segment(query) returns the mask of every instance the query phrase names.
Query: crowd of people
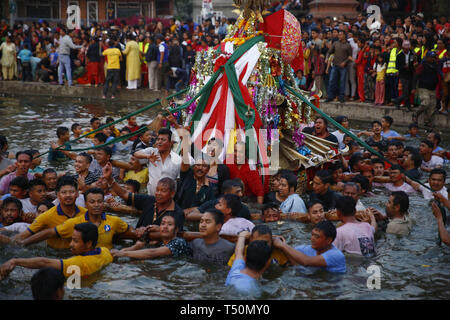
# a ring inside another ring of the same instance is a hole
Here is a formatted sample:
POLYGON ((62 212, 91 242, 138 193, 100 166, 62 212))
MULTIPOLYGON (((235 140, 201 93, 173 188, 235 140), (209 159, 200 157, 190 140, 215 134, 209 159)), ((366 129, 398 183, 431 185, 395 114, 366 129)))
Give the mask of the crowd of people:
MULTIPOLYGON (((409 215, 409 195, 418 192, 427 200, 434 199, 431 209, 436 218, 441 241, 450 246, 450 237, 444 226, 445 207, 450 208, 444 168, 449 154, 440 146, 441 136, 435 131, 422 138, 419 148, 404 145, 405 139, 417 136, 417 126, 413 124, 407 138, 391 128, 393 119, 386 115, 381 121, 373 121, 371 129, 357 133, 375 150, 383 155, 382 159, 364 150, 348 135, 340 131, 329 132, 327 119, 317 117, 313 127, 306 127, 304 131, 347 146, 349 151, 315 172, 305 194, 298 194, 298 173, 284 169, 265 179, 245 158, 245 142, 236 142, 233 158, 221 163, 219 158, 223 143, 214 137, 207 143, 206 154, 195 155, 188 139, 181 139, 182 155, 173 152, 174 132, 183 138, 181 126, 173 116, 166 116, 171 128, 160 125, 155 132, 147 131, 134 138, 80 153, 58 149, 73 140, 83 134, 95 145, 102 144, 112 137, 136 131, 140 127, 133 116, 120 131, 114 125, 97 132, 102 120, 96 117, 91 119, 91 128, 83 128, 75 122, 71 127, 57 127, 56 138, 48 153, 49 167, 43 169, 38 150, 25 150, 9 155, 7 137, 1 135, 0 182, 1 203, 0 208, 0 243, 25 246, 44 241, 52 248, 71 250, 73 257, 66 259, 43 258, 12 258, 0 266, 0 279, 5 277, 17 266, 41 270, 32 278, 33 294, 36 299, 60 298, 64 295, 59 284, 51 292, 43 283, 56 283, 72 274, 73 266, 78 267, 82 276, 87 276, 101 269, 119 256, 142 260, 168 256, 178 259, 186 256, 196 262, 231 266, 230 272, 224 282, 244 294, 258 296, 261 289, 257 281, 271 264, 276 263, 284 267, 295 265, 310 271, 323 270, 333 273, 346 273, 346 253, 372 257, 376 254, 376 232, 408 236, 414 227, 409 215), (282 220, 312 224, 311 243, 293 247, 281 236, 272 236, 271 223, 282 220), (384 188, 391 192, 384 210, 364 206, 365 198, 371 196, 374 188, 384 188), (74 172, 58 172, 51 167, 55 160, 73 163, 74 172), (139 215, 135 226, 131 226, 122 219, 129 214, 139 215), (118 153, 128 156, 129 162, 114 159, 118 153), (134 244, 128 248, 119 239, 132 239, 134 244), (428 184, 420 184, 418 178, 427 178, 428 184)), ((335 119, 345 128, 349 127, 348 118, 341 116, 335 119)), ((111 123, 113 119, 107 118, 104 123, 111 123)))
MULTIPOLYGON (((117 88, 161 90, 179 90, 188 84, 196 53, 219 44, 235 20, 223 17, 220 21, 207 19, 201 25, 191 21, 181 22, 177 20, 150 22, 143 18, 134 25, 129 25, 123 19, 118 26, 111 23, 96 24, 71 31, 62 26, 50 27, 46 21, 35 22, 30 25, 19 22, 9 27, 4 20, 1 25, 2 79, 6 80, 41 81, 57 84, 104 85, 104 98, 110 93, 114 98, 117 88), (107 88, 112 82, 112 89, 107 88)), ((432 117, 437 108, 442 114, 449 111, 450 53, 449 46, 450 24, 446 16, 432 19, 419 13, 386 21, 382 18, 377 29, 367 25, 368 18, 361 13, 352 22, 344 16, 320 18, 315 18, 310 15, 301 18, 304 67, 296 73, 296 80, 303 89, 321 91, 327 100, 371 102, 377 105, 395 105, 409 111, 415 106, 420 106, 412 116, 415 123, 420 114, 424 113, 426 125, 432 125, 432 117)), ((294 2, 285 8, 296 7, 294 2)))

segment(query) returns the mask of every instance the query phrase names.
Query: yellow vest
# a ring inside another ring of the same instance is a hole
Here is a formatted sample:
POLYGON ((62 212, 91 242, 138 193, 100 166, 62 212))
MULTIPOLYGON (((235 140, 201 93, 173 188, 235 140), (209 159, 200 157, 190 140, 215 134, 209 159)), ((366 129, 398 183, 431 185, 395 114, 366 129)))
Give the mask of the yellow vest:
MULTIPOLYGON (((145 50, 143 50, 144 46, 143 47, 144 43, 143 42, 139 42, 139 49, 142 53, 143 51, 145 55, 147 51, 149 46, 149 43, 146 43, 145 46, 145 50)), ((145 58, 141 58, 141 60, 142 60, 145 65, 146 63, 145 58)))
POLYGON ((421 59, 423 59, 427 52, 427 50, 423 45, 422 47, 418 47, 414 49, 414 52, 418 55, 420 56, 421 59), (419 55, 419 51, 421 51, 421 54, 419 55))
POLYGON ((445 48, 439 55, 438 54, 439 59, 443 59, 447 51, 445 48))
POLYGON ((393 48, 390 53, 390 55, 389 62, 387 67, 386 74, 391 74, 398 73, 398 71, 396 68, 396 59, 398 55, 403 51, 401 50, 397 52, 397 48, 393 48))

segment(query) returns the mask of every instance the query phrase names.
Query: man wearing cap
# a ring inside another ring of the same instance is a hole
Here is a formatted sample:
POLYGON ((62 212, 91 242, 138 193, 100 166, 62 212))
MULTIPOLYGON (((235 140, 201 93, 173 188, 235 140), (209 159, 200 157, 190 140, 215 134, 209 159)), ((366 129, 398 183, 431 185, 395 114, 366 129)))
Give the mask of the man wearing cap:
POLYGON ((435 63, 436 53, 430 50, 426 55, 425 60, 419 65, 416 61, 414 64, 416 66, 416 75, 418 79, 418 93, 421 104, 419 109, 415 115, 413 115, 413 121, 417 122, 420 114, 424 112, 424 124, 428 127, 433 127, 433 116, 436 104, 436 90, 439 80, 439 72, 438 65, 435 63))
POLYGON ((410 41, 406 40, 402 42, 402 52, 397 56, 396 61, 396 65, 399 72, 399 80, 402 85, 402 95, 394 100, 394 102, 399 109, 401 101, 404 101, 406 108, 411 111, 410 101, 410 97, 412 86, 414 71, 414 62, 416 61, 416 57, 411 50, 411 46, 410 41))
POLYGON ((58 75, 59 84, 63 86, 63 73, 65 69, 67 79, 68 81, 68 85, 71 86, 72 84, 72 75, 70 55, 70 49, 80 49, 84 46, 80 45, 75 45, 72 40, 70 36, 67 34, 65 29, 61 27, 60 31, 60 35, 58 51, 59 62, 58 75))

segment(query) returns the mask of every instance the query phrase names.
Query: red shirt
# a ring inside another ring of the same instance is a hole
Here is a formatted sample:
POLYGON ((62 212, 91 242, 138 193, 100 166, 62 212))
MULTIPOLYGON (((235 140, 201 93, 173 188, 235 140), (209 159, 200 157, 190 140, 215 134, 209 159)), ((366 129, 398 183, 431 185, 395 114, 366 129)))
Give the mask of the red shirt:
POLYGON ((258 170, 251 170, 248 164, 242 164, 239 170, 237 164, 227 164, 229 171, 230 175, 230 179, 239 178, 243 181, 245 187, 245 191, 244 196, 264 196, 264 189, 262 184, 261 177, 258 170))
MULTIPOLYGON (((126 128, 128 128, 131 132, 132 133, 138 130, 139 128, 140 130, 140 126, 137 125, 133 127, 131 127, 127 125, 126 128)), ((135 136, 130 138, 127 140, 134 141, 136 139, 137 139, 138 136, 135 136)))

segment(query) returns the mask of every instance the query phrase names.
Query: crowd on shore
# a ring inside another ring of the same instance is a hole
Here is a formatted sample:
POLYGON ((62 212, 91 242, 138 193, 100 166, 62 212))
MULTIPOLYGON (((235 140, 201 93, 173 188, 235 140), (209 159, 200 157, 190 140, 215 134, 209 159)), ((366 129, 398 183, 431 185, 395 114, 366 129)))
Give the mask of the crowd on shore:
MULTIPOLYGON (((245 142, 235 143, 233 160, 219 161, 223 143, 218 138, 208 141, 206 155, 194 158, 188 139, 181 139, 182 155, 175 153, 172 149, 174 142, 173 133, 184 129, 173 116, 166 116, 171 129, 162 126, 111 146, 105 146, 79 153, 70 150, 70 142, 85 133, 95 146, 102 144, 112 137, 134 132, 141 127, 132 116, 120 131, 114 125, 95 133, 103 121, 98 118, 91 118, 91 128, 84 128, 75 123, 69 128, 59 126, 48 156, 50 166, 43 168, 38 150, 25 150, 9 155, 7 137, 0 136, 0 191, 2 195, 0 209, 0 244, 25 246, 44 241, 49 247, 72 251, 73 257, 67 259, 41 258, 12 258, 0 266, 0 279, 5 278, 17 266, 41 270, 32 277, 32 288, 35 299, 55 299, 64 297, 63 279, 70 276, 74 265, 83 277, 92 274, 120 257, 143 260, 171 256, 176 259, 187 257, 197 262, 231 266, 228 276, 223 282, 244 294, 259 296, 260 288, 257 281, 272 263, 286 267, 295 265, 310 271, 322 270, 333 273, 346 273, 346 254, 370 257, 376 255, 376 232, 408 237, 414 225, 409 215, 409 195, 419 193, 427 200, 434 199, 430 209, 434 215, 442 242, 450 246, 450 237, 445 227, 445 207, 450 208, 445 167, 450 154, 440 146, 442 136, 433 131, 422 138, 419 148, 404 145, 405 140, 417 136, 417 126, 412 124, 407 138, 390 128, 394 120, 387 115, 357 135, 367 137, 367 143, 384 157, 380 158, 362 149, 350 136, 339 130, 329 133, 327 120, 317 116, 314 126, 303 129, 318 137, 339 143, 348 150, 319 170, 313 169, 306 193, 298 194, 298 173, 283 169, 264 179, 245 157, 245 142), (312 224, 311 243, 293 247, 281 236, 272 236, 271 223, 282 220, 312 224), (372 188, 384 188, 391 192, 383 210, 364 206, 365 198, 372 196, 372 188), (73 173, 59 172, 52 168, 53 161, 64 161, 75 169, 73 173), (136 226, 131 226, 121 218, 130 214, 139 215, 136 226), (118 153, 128 156, 129 162, 115 160, 118 153), (122 239, 133 239, 132 247, 123 244, 122 239), (418 182, 426 178, 426 185, 418 182)), ((335 119, 345 128, 349 127, 348 117, 342 116, 335 119)), ((105 119, 104 123, 110 123, 114 119, 105 119)))
MULTIPOLYGON (((27 81, 39 81, 57 84, 104 85, 105 98, 110 94, 114 99, 117 88, 160 90, 178 90, 188 85, 190 73, 195 61, 196 52, 206 50, 219 44, 235 20, 223 17, 220 21, 205 20, 201 25, 191 21, 181 22, 177 20, 148 22, 143 18, 133 25, 129 25, 123 19, 118 25, 112 23, 94 24, 74 30, 67 30, 61 25, 52 27, 45 21, 34 22, 29 25, 20 22, 9 27, 4 20, 1 24, 2 80, 20 79, 27 81), (107 87, 112 82, 111 93, 107 87)), ((352 101, 369 102, 378 105, 396 105, 410 111, 416 106, 421 106, 411 117, 415 122, 421 113, 425 113, 425 124, 432 125, 432 117, 435 110, 445 114, 449 111, 450 52, 449 47, 450 23, 447 17, 431 18, 419 13, 386 21, 382 18, 377 29, 367 25, 367 18, 361 12, 353 22, 343 16, 320 19, 308 15, 301 19, 304 68, 296 73, 297 81, 301 88, 322 93, 322 97, 328 101, 352 101)))

